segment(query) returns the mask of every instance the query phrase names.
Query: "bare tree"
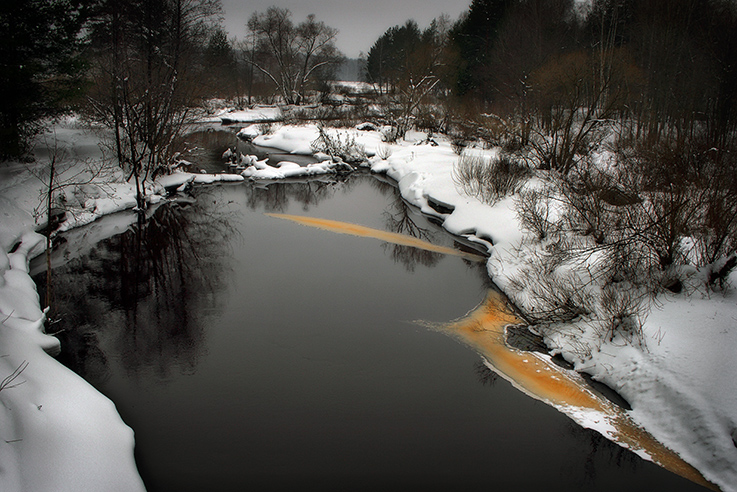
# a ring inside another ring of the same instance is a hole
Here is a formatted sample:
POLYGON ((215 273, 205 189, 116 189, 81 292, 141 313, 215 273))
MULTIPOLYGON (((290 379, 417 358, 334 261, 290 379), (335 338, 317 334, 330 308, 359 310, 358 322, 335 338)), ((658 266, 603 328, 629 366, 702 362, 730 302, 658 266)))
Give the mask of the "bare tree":
MULTIPOLYGON (((85 196, 82 189, 96 182, 93 187, 96 193, 105 193, 106 183, 104 162, 98 161, 91 161, 81 162, 75 159, 67 159, 68 155, 58 144, 55 136, 52 144, 45 142, 50 151, 48 166, 36 167, 29 169, 43 185, 39 197, 39 204, 34 210, 34 215, 37 221, 45 219, 46 225, 43 232, 46 237, 46 261, 47 265, 45 306, 51 306, 52 280, 51 257, 53 234, 58 225, 58 217, 62 216, 69 211, 70 205, 66 197, 67 191, 72 190, 71 195, 85 196)), ((85 202, 85 197, 77 202, 85 202)), ((84 207, 84 203, 77 204, 84 207)))
POLYGON ((94 84, 89 96, 89 108, 92 118, 113 129, 113 146, 120 166, 126 171, 129 180, 135 180, 139 210, 145 208, 145 181, 161 170, 167 163, 173 152, 172 146, 189 120, 191 107, 196 103, 198 85, 192 79, 201 73, 195 56, 199 45, 203 45, 220 11, 219 0, 134 0, 120 1, 110 0, 103 5, 102 12, 92 30, 95 61, 93 72, 94 84))
POLYGON ((251 35, 249 40, 252 44, 250 63, 273 82, 286 103, 291 104, 299 104, 303 101, 310 82, 326 69, 331 67, 338 68, 344 57, 334 43, 338 30, 328 26, 311 15, 303 22, 295 26, 291 19, 291 12, 287 9, 271 7, 264 13, 254 13, 247 23, 251 35))

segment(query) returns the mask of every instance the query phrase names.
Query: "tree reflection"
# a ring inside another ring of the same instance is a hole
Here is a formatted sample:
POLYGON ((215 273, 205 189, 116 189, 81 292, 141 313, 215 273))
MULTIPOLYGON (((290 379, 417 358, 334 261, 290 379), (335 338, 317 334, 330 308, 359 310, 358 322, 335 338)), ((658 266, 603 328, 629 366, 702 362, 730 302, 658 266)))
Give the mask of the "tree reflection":
POLYGON ((604 481, 606 477, 601 477, 597 474, 597 470, 608 470, 612 468, 634 472, 642 465, 642 460, 632 452, 610 441, 599 433, 579 426, 571 421, 566 424, 566 432, 571 435, 574 441, 589 444, 574 448, 582 454, 581 459, 570 460, 577 465, 561 470, 562 475, 561 479, 576 486, 572 488, 582 490, 593 490, 604 481))
MULTIPOLYGON (((384 196, 390 195, 394 198, 383 215, 385 226, 389 231, 414 237, 435 244, 439 241, 437 232, 427 227, 421 227, 413 218, 409 207, 403 199, 396 187, 384 181, 376 179, 373 183, 375 188, 382 192, 384 196)), ((418 265, 429 267, 435 267, 445 255, 439 253, 402 245, 385 243, 384 248, 389 250, 392 258, 396 262, 402 264, 409 272, 414 272, 418 265)))
POLYGON ((299 203, 304 211, 308 211, 312 207, 327 199, 333 197, 338 191, 347 192, 354 187, 354 182, 347 177, 328 177, 322 176, 318 178, 285 180, 269 182, 262 182, 254 186, 246 187, 247 193, 247 206, 253 210, 261 209, 266 212, 273 213, 285 212, 289 207, 290 203, 299 203))
POLYGON ((474 367, 474 371, 476 375, 479 382, 484 386, 495 386, 496 383, 499 377, 497 373, 496 373, 486 364, 484 360, 480 360, 475 363, 474 367))
POLYGON ((204 198, 191 205, 170 204, 158 208, 148 220, 141 220, 122 234, 98 243, 87 256, 72 261, 55 271, 56 310, 66 314, 56 326, 61 330, 63 363, 93 382, 102 382, 111 370, 104 351, 109 350, 122 355, 121 361, 126 371, 135 376, 147 370, 164 379, 175 368, 187 373, 194 370, 203 344, 203 321, 208 314, 219 311, 219 292, 224 289, 223 276, 228 254, 224 249, 228 243, 227 237, 233 233, 225 214, 213 211, 204 198))
MULTIPOLYGON (((389 231, 414 237, 435 244, 444 244, 450 247, 476 255, 484 254, 456 240, 449 241, 450 235, 438 225, 433 224, 429 219, 418 215, 413 209, 402 197, 397 187, 384 178, 377 176, 372 181, 372 186, 378 190, 385 196, 392 196, 392 201, 384 213, 385 226, 389 231)), ((384 247, 390 249, 390 254, 395 261, 405 266, 408 271, 414 272, 417 266, 433 267, 437 265, 444 256, 443 254, 402 245, 392 244, 385 244, 384 247)), ((462 260, 472 269, 478 272, 480 277, 487 286, 491 285, 484 263, 462 260)))

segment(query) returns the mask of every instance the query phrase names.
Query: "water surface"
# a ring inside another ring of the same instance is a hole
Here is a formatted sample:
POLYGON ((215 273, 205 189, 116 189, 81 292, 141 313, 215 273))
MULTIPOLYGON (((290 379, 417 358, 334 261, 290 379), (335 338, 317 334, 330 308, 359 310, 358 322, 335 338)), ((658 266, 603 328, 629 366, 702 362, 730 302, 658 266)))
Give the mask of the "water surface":
POLYGON ((475 351, 442 332, 414 322, 444 323, 461 317, 483 301, 490 286, 483 263, 422 249, 322 231, 265 215, 275 213, 316 217, 411 235, 447 248, 457 248, 453 239, 407 207, 391 186, 365 174, 342 180, 325 179, 263 186, 250 183, 196 188, 194 203, 162 207, 150 221, 97 244, 89 253, 55 269, 54 297, 61 313, 63 361, 114 400, 124 420, 136 431, 136 460, 149 491, 250 490, 286 490, 314 486, 326 490, 372 490, 378 487, 490 487, 496 490, 701 490, 697 486, 635 456, 593 432, 582 429, 554 409, 523 394, 493 374, 475 351))

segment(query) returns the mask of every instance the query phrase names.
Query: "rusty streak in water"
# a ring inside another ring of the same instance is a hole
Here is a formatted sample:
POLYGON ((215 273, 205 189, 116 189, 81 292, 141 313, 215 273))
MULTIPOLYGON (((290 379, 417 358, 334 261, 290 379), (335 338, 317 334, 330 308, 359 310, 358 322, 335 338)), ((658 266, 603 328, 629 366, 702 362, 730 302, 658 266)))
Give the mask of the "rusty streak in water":
POLYGON ((507 346, 504 339, 505 327, 512 324, 522 324, 522 320, 515 316, 498 293, 490 290, 484 302, 462 319, 439 326, 441 330, 461 340, 482 355, 497 372, 526 394, 549 404, 570 416, 576 415, 576 411, 595 412, 613 428, 608 438, 634 451, 646 454, 654 462, 668 470, 712 490, 720 490, 715 485, 709 482, 694 468, 636 424, 624 410, 589 390, 578 376, 561 368, 550 361, 531 352, 524 352, 507 346))
MULTIPOLYGON (((531 352, 525 352, 509 347, 505 342, 505 327, 514 324, 523 324, 523 320, 517 317, 497 292, 489 291, 484 302, 462 319, 435 327, 467 344, 485 358, 490 365, 502 376, 523 392, 554 407, 573 418, 583 413, 594 414, 610 426, 608 438, 635 452, 646 455, 654 462, 668 470, 712 490, 720 490, 715 485, 709 482, 694 468, 636 424, 624 410, 591 391, 577 374, 562 369, 546 358, 531 352)), ((388 242, 461 257, 478 262, 485 261, 484 257, 432 244, 410 236, 383 231, 348 223, 316 218, 283 214, 265 214, 333 232, 378 239, 388 242)))
POLYGON ((267 216, 289 220, 305 225, 337 233, 374 238, 390 243, 407 246, 448 255, 458 256, 471 261, 480 262, 486 261, 485 257, 471 253, 465 252, 451 248, 435 245, 426 241, 410 236, 371 228, 350 223, 325 219, 302 216, 283 214, 266 213, 267 216))

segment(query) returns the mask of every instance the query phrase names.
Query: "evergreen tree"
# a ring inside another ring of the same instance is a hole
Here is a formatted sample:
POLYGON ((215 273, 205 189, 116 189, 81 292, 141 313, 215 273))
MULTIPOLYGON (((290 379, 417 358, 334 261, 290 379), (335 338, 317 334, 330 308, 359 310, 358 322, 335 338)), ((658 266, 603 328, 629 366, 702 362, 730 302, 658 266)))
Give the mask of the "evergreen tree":
POLYGON ((28 151, 29 140, 40 128, 39 119, 59 113, 72 98, 81 91, 84 64, 81 55, 84 39, 80 33, 85 24, 92 0, 4 0, 0 6, 0 95, 0 159, 18 157, 28 151))
POLYGON ((511 6, 518 2, 514 0, 473 0, 468 11, 457 23, 451 31, 451 38, 458 51, 458 60, 456 89, 458 94, 477 93, 483 98, 487 98, 488 81, 486 77, 484 68, 489 65, 489 57, 497 41, 506 16, 511 6))

